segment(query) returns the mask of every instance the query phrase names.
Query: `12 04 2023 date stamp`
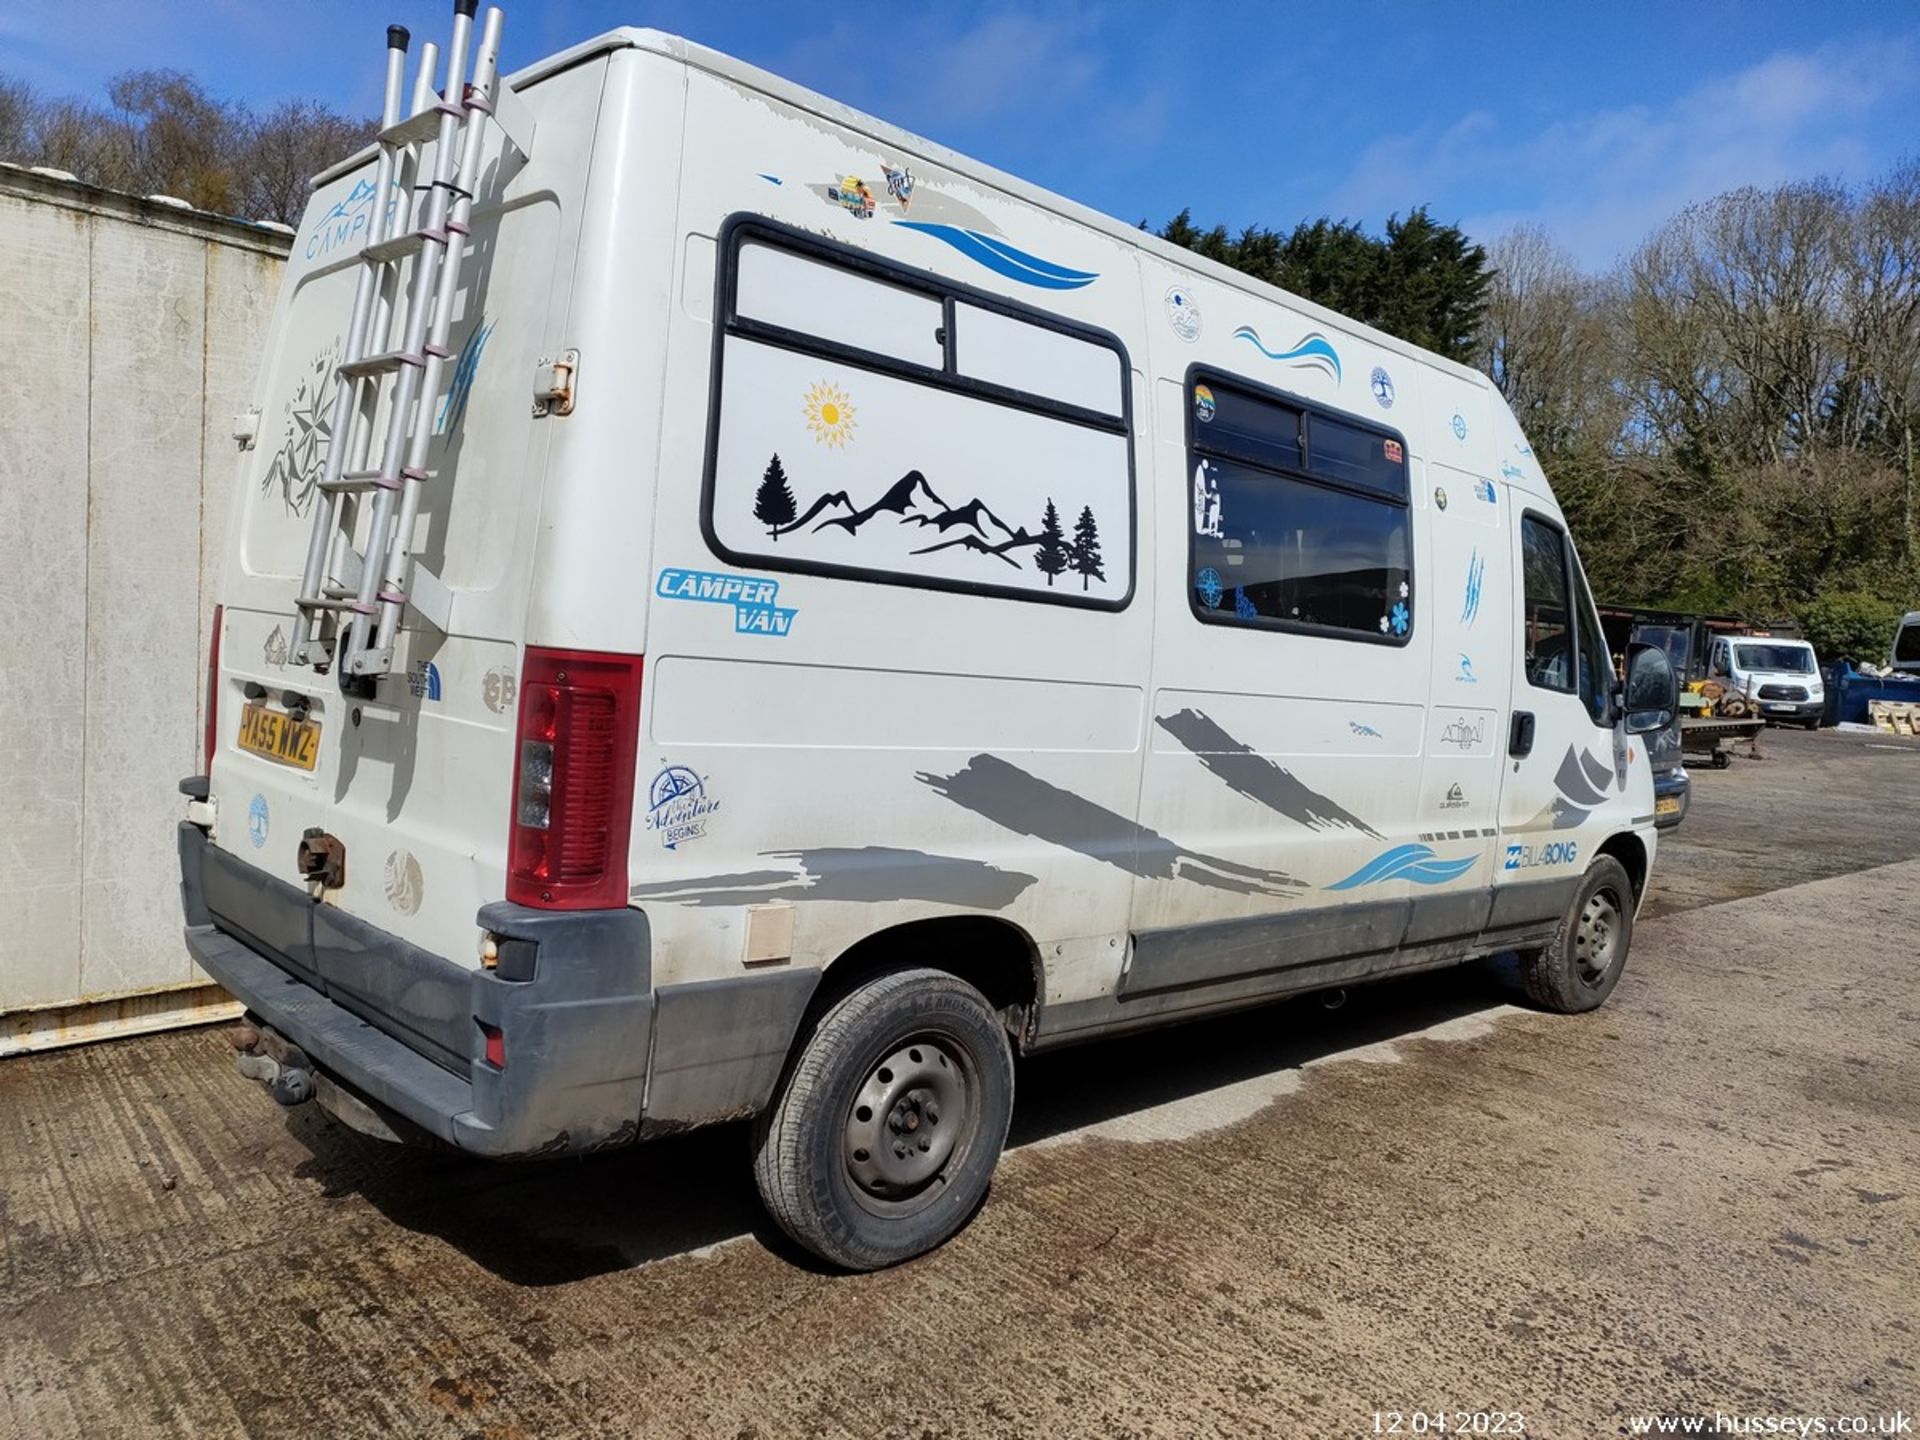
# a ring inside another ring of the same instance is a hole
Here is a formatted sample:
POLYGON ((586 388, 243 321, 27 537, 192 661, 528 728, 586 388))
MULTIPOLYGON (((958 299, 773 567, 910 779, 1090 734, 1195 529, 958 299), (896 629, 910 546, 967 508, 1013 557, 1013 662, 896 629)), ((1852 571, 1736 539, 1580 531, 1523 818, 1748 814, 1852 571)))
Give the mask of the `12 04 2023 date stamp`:
POLYGON ((1378 1435, 1399 1435, 1524 1436, 1527 1432, 1525 1415, 1520 1412, 1491 1409, 1458 1409, 1446 1407, 1375 1410, 1372 1415, 1372 1433, 1378 1435))

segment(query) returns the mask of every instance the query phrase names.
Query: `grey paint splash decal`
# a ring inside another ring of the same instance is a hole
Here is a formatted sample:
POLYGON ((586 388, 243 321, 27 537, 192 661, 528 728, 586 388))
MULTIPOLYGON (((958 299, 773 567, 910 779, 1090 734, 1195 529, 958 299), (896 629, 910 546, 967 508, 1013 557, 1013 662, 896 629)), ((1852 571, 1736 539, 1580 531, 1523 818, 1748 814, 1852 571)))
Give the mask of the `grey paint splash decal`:
POLYGON ((1602 804, 1613 773, 1590 754, 1570 746, 1556 772, 1554 782, 1558 793, 1545 810, 1524 826, 1511 827, 1514 833, 1572 829, 1580 826, 1595 808, 1602 804))
POLYGON ((797 869, 746 871, 633 886, 630 899, 671 901, 704 906, 737 905, 789 900, 877 903, 905 899, 991 910, 1005 909, 1036 881, 1036 876, 1002 869, 973 859, 935 855, 908 849, 873 846, 764 852, 763 859, 793 862, 797 869))
POLYGON ((1032 836, 1148 879, 1181 878, 1212 887, 1247 894, 1284 894, 1304 887, 1304 883, 1281 872, 1252 867, 1188 849, 1127 818, 1032 775, 993 755, 974 755, 962 769, 947 777, 922 772, 916 777, 944 797, 1014 832, 1032 836))
POLYGON ((1206 714, 1187 707, 1171 717, 1157 717, 1156 723, 1189 750, 1207 770, 1239 793, 1313 830, 1341 826, 1381 839, 1377 831, 1331 799, 1311 789, 1286 770, 1235 739, 1206 714))

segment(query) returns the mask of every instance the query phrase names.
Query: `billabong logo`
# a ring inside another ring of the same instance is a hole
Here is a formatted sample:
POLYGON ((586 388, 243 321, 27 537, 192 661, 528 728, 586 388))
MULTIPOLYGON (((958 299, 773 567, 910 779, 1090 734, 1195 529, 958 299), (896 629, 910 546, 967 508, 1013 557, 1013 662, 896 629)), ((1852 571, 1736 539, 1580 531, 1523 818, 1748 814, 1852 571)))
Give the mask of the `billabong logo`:
POLYGON ((1570 865, 1576 863, 1578 856, 1578 844, 1572 841, 1557 841, 1538 845, 1523 843, 1508 844, 1506 851, 1504 869, 1509 871, 1544 866, 1570 865))
POLYGON ((1234 338, 1246 340, 1270 360, 1302 368, 1318 369, 1338 382, 1342 379, 1342 367, 1338 353, 1326 336, 1316 331, 1306 332, 1296 344, 1289 349, 1275 350, 1265 344, 1253 326, 1240 326, 1234 333, 1234 338))

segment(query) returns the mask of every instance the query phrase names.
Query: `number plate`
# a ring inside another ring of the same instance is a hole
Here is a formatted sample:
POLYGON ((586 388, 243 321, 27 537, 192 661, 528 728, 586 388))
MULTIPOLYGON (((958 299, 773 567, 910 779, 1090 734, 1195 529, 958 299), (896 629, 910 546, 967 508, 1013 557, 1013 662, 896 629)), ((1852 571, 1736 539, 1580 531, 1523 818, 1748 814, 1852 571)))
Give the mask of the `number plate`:
POLYGON ((1676 796, 1656 797, 1656 815, 1677 814, 1680 809, 1680 799, 1676 796))
POLYGON ((310 771, 315 769, 321 726, 317 721, 304 720, 254 704, 246 704, 243 709, 238 739, 241 748, 279 763, 310 771))

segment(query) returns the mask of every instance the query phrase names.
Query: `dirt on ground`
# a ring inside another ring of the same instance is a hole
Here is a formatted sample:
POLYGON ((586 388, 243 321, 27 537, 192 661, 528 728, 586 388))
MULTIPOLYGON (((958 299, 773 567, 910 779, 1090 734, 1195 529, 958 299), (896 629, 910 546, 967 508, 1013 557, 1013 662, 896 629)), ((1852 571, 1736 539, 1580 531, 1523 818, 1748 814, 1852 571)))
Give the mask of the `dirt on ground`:
POLYGON ((306 1107, 286 1113, 237 1073, 220 1032, 175 1033, 0 1063, 0 1434, 11 1436, 1009 1436, 1371 1436, 1485 1415, 1480 1434, 1629 1435, 1642 1417, 1864 1418, 1920 1410, 1920 749, 1920 744, 1829 733, 1769 735, 1767 760, 1696 773, 1693 815, 1662 849, 1627 973, 1607 1008, 1573 1019, 1521 1009, 1512 971, 1495 962, 1359 992, 1338 1012, 1305 1001, 1041 1059, 1022 1067, 1013 1146, 974 1224, 933 1256, 874 1276, 826 1274, 771 1233, 756 1204, 737 1128, 587 1161, 503 1167, 378 1146, 306 1107))

